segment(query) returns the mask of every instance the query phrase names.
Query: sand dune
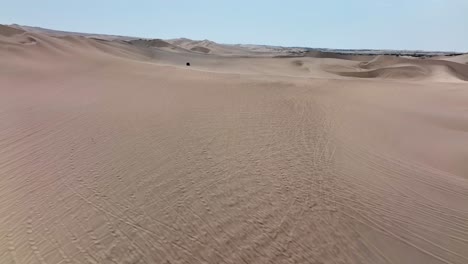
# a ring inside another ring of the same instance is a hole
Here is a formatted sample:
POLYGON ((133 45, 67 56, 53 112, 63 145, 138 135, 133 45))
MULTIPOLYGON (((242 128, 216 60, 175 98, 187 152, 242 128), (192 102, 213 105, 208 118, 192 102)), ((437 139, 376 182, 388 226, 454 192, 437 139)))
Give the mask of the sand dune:
POLYGON ((0 26, 0 36, 5 36, 7 37, 15 35, 24 33, 26 31, 19 29, 17 29, 12 27, 1 25, 0 26))
POLYGON ((374 57, 367 61, 364 61, 359 64, 359 67, 365 69, 377 69, 379 68, 391 66, 397 64, 401 64, 405 63, 409 64, 413 63, 413 62, 418 59, 411 59, 393 56, 391 56, 380 55, 374 57))
MULTIPOLYGON (((403 79, 414 80, 424 80, 444 82, 456 82, 468 80, 468 65, 459 63, 452 60, 432 59, 420 59, 381 55, 373 58, 367 61, 362 61, 354 65, 343 66, 344 63, 324 64, 324 70, 337 75, 342 76, 360 78, 371 78, 392 79, 399 80, 403 79)), ((336 59, 344 60, 348 60, 348 57, 335 56, 336 59)))
POLYGON ((261 45, 243 45, 239 44, 235 45, 227 44, 222 44, 218 43, 208 40, 193 40, 185 38, 177 38, 179 39, 174 39, 166 40, 170 43, 185 49, 200 53, 219 55, 226 56, 237 56, 262 57, 285 56, 293 54, 294 53, 303 52, 303 49, 297 48, 286 48, 273 46, 261 45))
POLYGON ((159 41, 133 44, 118 40, 111 41, 79 36, 54 36, 38 33, 18 32, 2 27, 0 43, 0 235, 0 263, 356 263, 445 263, 468 264, 468 147, 468 101, 467 66, 456 59, 412 59, 383 57, 355 60, 338 57, 237 57, 194 52, 182 46, 176 53, 159 41), (33 38, 34 45, 24 45, 18 38, 33 38))
POLYGON ((160 39, 153 39, 149 40, 139 39, 138 40, 134 40, 130 41, 129 42, 135 45, 140 45, 146 47, 151 47, 162 48, 174 46, 171 44, 160 39))
MULTIPOLYGON (((178 46, 187 50, 189 50, 202 53, 206 53, 227 54, 236 53, 236 52, 235 50, 230 50, 227 52, 223 52, 227 49, 224 45, 220 44, 207 40, 200 40, 200 41, 183 38, 178 38, 180 39, 176 39, 168 40, 168 42, 174 45, 178 46)), ((237 51, 239 53, 241 54, 246 51, 241 51, 237 51)))
POLYGON ((453 56, 447 57, 438 57, 438 59, 443 60, 451 61, 456 62, 462 64, 468 64, 468 54, 464 54, 464 55, 453 56))
POLYGON ((337 59, 348 60, 363 61, 372 60, 374 56, 359 55, 343 54, 339 54, 331 52, 315 51, 309 51, 305 53, 306 58, 307 57, 318 58, 326 58, 337 59))
POLYGON ((197 46, 193 47, 189 50, 203 53, 210 53, 211 51, 210 49, 205 47, 200 46, 197 46))
POLYGON ((417 79, 425 77, 427 73, 424 68, 410 65, 412 66, 404 66, 386 67, 373 70, 366 71, 346 72, 342 72, 338 73, 339 75, 352 77, 363 78, 373 78, 396 79, 417 79))

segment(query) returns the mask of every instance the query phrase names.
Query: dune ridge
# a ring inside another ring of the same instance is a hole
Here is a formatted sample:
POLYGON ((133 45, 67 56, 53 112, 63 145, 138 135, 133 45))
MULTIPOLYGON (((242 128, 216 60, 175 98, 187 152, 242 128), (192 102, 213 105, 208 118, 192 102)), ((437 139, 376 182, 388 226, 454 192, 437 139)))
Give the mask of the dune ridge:
POLYGON ((442 82, 447 81, 467 81, 468 73, 468 69, 467 65, 448 60, 432 59, 426 59, 408 58, 392 56, 381 55, 373 58, 367 61, 362 61, 351 67, 345 68, 344 72, 342 67, 330 68, 329 66, 329 72, 342 76, 360 78, 372 78, 393 79, 397 80, 406 79, 423 79, 442 82))
POLYGON ((11 27, 3 25, 0 25, 0 36, 10 37, 11 36, 24 33, 26 31, 19 29, 18 29, 11 27))
POLYGON ((308 57, 317 58, 323 58, 340 59, 344 60, 363 61, 370 60, 374 57, 372 56, 360 55, 344 54, 340 54, 331 52, 315 51, 307 51, 304 56, 308 57))
POLYGON ((412 65, 404 66, 383 67, 367 71, 349 72, 341 72, 337 74, 350 77, 365 78, 373 78, 396 79, 415 79, 427 76, 427 72, 424 68, 412 65))

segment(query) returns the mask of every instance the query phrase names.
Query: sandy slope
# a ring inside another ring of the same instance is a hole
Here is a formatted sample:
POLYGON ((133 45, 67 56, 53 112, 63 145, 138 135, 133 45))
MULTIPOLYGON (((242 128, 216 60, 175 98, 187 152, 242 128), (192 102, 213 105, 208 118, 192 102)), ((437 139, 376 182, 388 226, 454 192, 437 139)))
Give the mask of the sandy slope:
POLYGON ((1 31, 0 48, 0 230, 0 263, 468 263, 468 146, 468 84, 462 79, 468 72, 463 64, 438 60, 395 60, 384 57, 367 62, 334 58, 234 58, 186 52, 175 53, 163 49, 76 37, 51 37, 35 33, 5 34, 1 31), (351 73, 377 71, 359 76, 351 73), (412 75, 414 67, 423 74, 412 75), (192 61, 192 67, 184 67, 186 61, 192 61))
POLYGON ((212 41, 208 40, 194 40, 183 38, 176 39, 172 39, 166 40, 168 42, 179 47, 193 52, 205 54, 213 54, 227 56, 241 56, 270 57, 274 56, 288 55, 292 52, 297 52, 304 50, 300 48, 286 48, 273 46, 259 45, 246 45, 236 44, 238 45, 224 44, 216 43, 212 41))

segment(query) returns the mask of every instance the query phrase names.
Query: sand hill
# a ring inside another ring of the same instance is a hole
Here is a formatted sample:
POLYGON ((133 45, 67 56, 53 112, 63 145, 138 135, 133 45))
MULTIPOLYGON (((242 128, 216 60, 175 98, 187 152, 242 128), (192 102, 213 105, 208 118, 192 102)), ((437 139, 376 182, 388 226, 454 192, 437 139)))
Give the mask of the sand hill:
POLYGON ((309 51, 305 53, 306 58, 307 57, 318 58, 323 58, 338 59, 345 60, 362 61, 373 60, 373 56, 358 55, 346 54, 340 54, 331 52, 315 51, 309 51))
POLYGON ((421 59, 384 56, 367 58, 320 53, 277 58, 277 51, 259 56, 243 47, 220 53, 231 47, 206 42, 190 45, 174 41, 106 39, 81 35, 55 35, 0 26, 0 216, 0 263, 351 263, 468 264, 468 147, 468 72, 464 57, 442 57, 421 59))
POLYGON ((237 45, 221 44, 208 40, 193 40, 185 38, 179 38, 177 39, 173 39, 167 40, 167 42, 185 49, 193 51, 199 53, 220 55, 227 56, 249 56, 262 57, 281 56, 288 55, 292 52, 302 51, 302 49, 292 48, 283 48, 271 46, 259 45, 237 45))
POLYGON ((26 31, 12 27, 7 26, 3 25, 0 25, 0 36, 7 37, 15 35, 24 33, 26 31))

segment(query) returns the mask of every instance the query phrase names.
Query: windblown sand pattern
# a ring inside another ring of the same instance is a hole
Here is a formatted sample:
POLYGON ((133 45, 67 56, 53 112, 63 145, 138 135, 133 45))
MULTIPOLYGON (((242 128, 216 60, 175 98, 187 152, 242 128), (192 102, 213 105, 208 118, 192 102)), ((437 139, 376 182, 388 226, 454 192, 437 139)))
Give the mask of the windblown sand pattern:
POLYGON ((188 43, 174 51, 161 41, 133 43, 93 39, 76 36, 56 37, 1 27, 0 40, 0 263, 286 263, 468 263, 468 66, 463 58, 410 59, 386 57, 353 59, 313 54, 299 58, 238 57, 190 52, 188 43))

